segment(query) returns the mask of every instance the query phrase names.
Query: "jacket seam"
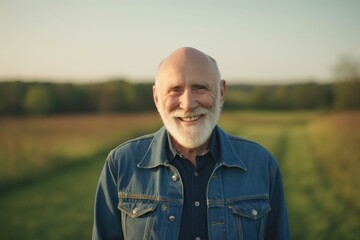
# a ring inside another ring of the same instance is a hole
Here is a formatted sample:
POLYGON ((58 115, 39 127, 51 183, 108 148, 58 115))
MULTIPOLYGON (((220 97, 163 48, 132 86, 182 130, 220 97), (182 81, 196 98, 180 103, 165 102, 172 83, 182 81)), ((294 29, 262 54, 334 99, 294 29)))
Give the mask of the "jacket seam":
POLYGON ((142 200, 147 200, 159 202, 165 202, 179 204, 181 205, 183 203, 181 200, 177 200, 169 198, 158 196, 154 196, 134 194, 128 194, 121 192, 119 193, 118 194, 118 198, 121 199, 125 199, 142 200))

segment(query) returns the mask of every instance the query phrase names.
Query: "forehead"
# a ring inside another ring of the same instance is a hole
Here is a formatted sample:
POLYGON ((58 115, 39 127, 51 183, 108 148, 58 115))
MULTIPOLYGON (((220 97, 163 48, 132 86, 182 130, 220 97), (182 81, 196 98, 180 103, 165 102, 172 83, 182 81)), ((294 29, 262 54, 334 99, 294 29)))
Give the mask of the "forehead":
POLYGON ((157 81, 161 86, 186 85, 193 85, 197 84, 212 85, 219 81, 219 75, 217 67, 215 63, 210 59, 205 57, 199 56, 201 57, 189 58, 191 57, 183 58, 167 59, 163 62, 159 68, 157 76, 157 81))

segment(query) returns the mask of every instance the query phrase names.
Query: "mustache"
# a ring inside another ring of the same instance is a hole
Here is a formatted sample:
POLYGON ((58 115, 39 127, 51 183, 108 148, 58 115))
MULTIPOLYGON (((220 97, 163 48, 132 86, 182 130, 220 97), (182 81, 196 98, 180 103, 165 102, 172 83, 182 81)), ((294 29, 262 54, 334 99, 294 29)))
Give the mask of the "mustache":
POLYGON ((180 109, 178 109, 174 110, 171 114, 172 117, 185 118, 197 116, 206 114, 210 111, 204 108, 197 108, 195 109, 191 111, 184 111, 180 109))

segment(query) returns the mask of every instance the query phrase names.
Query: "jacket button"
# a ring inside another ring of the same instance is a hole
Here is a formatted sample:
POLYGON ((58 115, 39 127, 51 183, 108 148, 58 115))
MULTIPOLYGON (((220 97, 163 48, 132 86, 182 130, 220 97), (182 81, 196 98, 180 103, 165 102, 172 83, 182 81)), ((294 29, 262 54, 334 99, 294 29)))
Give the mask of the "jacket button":
POLYGON ((258 214, 257 210, 253 209, 252 211, 252 215, 257 216, 258 214))
POLYGON ((171 216, 173 215, 169 216, 169 220, 172 222, 174 222, 176 218, 174 217, 176 216, 171 216))
POLYGON ((134 208, 132 212, 134 214, 138 213, 139 209, 138 208, 134 208))
POLYGON ((174 176, 173 174, 172 179, 174 182, 177 181, 178 178, 175 174, 174 176))

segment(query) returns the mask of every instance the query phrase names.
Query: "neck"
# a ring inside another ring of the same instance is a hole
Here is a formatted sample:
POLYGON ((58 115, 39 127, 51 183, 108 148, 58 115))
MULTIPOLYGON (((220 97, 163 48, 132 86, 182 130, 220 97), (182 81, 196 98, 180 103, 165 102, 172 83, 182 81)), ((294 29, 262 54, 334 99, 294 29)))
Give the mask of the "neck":
POLYGON ((196 163, 196 157, 200 155, 204 155, 208 150, 209 146, 210 138, 203 144, 195 148, 187 148, 181 145, 172 137, 171 136, 171 140, 176 150, 179 154, 183 156, 187 159, 191 161, 194 166, 196 163))

